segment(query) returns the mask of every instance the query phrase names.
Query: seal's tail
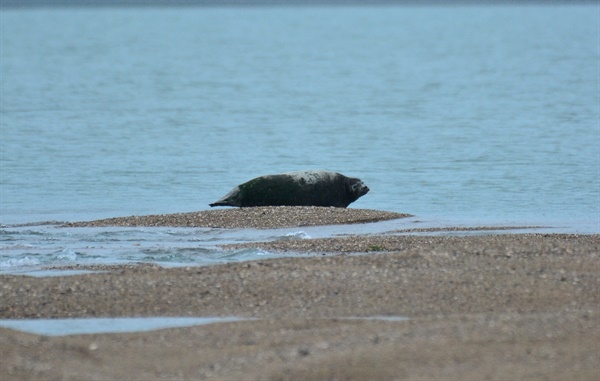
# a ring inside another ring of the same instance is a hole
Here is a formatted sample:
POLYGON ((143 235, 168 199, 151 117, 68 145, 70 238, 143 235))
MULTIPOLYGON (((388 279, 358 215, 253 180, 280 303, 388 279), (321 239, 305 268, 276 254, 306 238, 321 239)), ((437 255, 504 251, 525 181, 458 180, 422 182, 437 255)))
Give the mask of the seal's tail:
POLYGON ((237 206, 226 200, 219 200, 217 201, 209 204, 210 207, 223 206, 237 206))

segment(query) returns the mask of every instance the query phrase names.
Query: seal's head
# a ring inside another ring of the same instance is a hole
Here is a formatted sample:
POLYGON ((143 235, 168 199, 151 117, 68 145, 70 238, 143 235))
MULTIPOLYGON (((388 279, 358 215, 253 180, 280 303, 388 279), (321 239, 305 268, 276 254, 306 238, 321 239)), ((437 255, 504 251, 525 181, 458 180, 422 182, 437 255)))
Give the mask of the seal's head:
POLYGON ((347 187, 349 195, 353 198, 353 201, 359 198, 368 193, 370 189, 359 179, 355 178, 349 178, 347 182, 347 187))

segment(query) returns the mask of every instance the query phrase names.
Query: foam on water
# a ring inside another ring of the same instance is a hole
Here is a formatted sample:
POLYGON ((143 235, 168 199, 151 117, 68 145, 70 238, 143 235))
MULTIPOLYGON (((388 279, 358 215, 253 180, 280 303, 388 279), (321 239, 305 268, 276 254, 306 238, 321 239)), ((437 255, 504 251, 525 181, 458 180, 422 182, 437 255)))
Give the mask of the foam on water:
POLYGON ((281 237, 280 240, 285 240, 304 239, 311 239, 312 237, 305 232, 303 231, 298 231, 294 232, 290 232, 285 234, 284 237, 281 237))
POLYGON ((9 270, 13 271, 22 268, 34 268, 38 266, 42 263, 39 259, 31 258, 28 255, 23 257, 10 257, 6 259, 0 261, 0 270, 9 270))

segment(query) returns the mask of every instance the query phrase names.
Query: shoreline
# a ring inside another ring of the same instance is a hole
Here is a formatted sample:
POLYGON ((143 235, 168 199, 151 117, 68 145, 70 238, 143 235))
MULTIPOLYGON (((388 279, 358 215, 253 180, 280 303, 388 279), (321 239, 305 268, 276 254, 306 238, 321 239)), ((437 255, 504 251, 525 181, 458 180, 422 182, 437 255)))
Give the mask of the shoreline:
POLYGON ((161 227, 184 228, 239 229, 271 230, 273 229, 327 227, 361 225, 367 226, 376 223, 383 223, 387 226, 385 231, 364 232, 361 228, 357 234, 376 233, 428 235, 430 233, 468 233, 481 232, 485 234, 494 234, 511 230, 515 233, 531 232, 553 234, 600 234, 600 224, 590 220, 574 221, 568 220, 562 222, 554 218, 548 220, 530 219, 521 220, 509 219, 491 219, 485 220, 469 218, 465 220, 452 218, 415 216, 410 214, 383 210, 325 207, 300 207, 278 206, 271 207, 224 208, 175 213, 153 214, 146 214, 82 220, 46 220, 0 224, 0 228, 18 228, 44 226, 51 226, 67 228, 90 227, 161 227), (397 220, 399 226, 390 226, 395 223, 397 220))
MULTIPOLYGON (((317 380, 462 379, 592 380, 598 378, 600 323, 600 235, 538 234, 503 234, 459 237, 409 236, 357 236, 305 240, 317 253, 336 249, 334 256, 289 257, 197 267, 167 268, 151 265, 112 266, 101 273, 39 278, 16 275, 0 275, 0 319, 40 318, 178 316, 234 316, 258 319, 144 332, 47 337, 0 328, 0 372, 12 380, 79 379, 136 379, 284 380, 307 379, 317 380), (345 317, 406 316, 408 321, 349 320, 345 317), (367 255, 351 255, 355 248, 367 255), (373 245, 385 250, 369 250, 373 245)), ((291 250, 296 241, 252 244, 277 244, 279 250, 291 250)))

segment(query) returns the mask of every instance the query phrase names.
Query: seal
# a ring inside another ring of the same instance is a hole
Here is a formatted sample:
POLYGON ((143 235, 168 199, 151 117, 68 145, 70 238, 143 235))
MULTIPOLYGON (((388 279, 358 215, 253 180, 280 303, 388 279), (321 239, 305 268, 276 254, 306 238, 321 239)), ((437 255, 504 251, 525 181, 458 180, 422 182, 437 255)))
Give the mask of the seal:
POLYGON ((220 206, 246 207, 261 206, 311 206, 340 207, 345 208, 360 197, 368 193, 369 189, 360 179, 347 177, 339 173, 326 171, 298 171, 288 173, 260 176, 239 185, 216 202, 209 204, 211 207, 220 206))

